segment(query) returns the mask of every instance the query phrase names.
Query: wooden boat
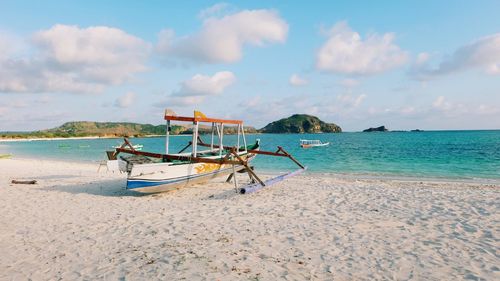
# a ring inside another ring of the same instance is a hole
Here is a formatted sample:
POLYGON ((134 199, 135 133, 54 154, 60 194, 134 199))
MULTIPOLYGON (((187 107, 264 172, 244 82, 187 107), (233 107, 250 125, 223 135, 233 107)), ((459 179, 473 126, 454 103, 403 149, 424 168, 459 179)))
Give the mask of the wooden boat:
POLYGON ((328 146, 329 144, 329 142, 323 143, 319 140, 305 140, 301 139, 300 142, 300 146, 303 148, 319 147, 324 146, 328 146))
POLYGON ((165 154, 137 150, 126 138, 121 146, 112 151, 107 151, 108 158, 107 165, 109 170, 117 170, 127 173, 127 181, 126 188, 132 190, 143 193, 154 193, 167 191, 207 181, 217 177, 229 175, 228 182, 232 177, 237 186, 235 172, 244 171, 248 173, 253 182, 257 182, 258 187, 252 184, 251 189, 246 190, 247 186, 237 189, 242 193, 252 192, 267 185, 255 173, 249 164, 258 154, 286 157, 298 164, 302 170, 307 169, 281 147, 275 152, 260 150, 260 141, 258 140, 253 144, 247 145, 242 120, 229 120, 209 118, 200 112, 195 111, 194 117, 177 116, 172 110, 166 110, 164 118, 166 123, 165 154), (193 130, 192 139, 183 149, 176 153, 170 153, 169 142, 172 121, 189 122, 193 124, 193 130), (227 146, 223 144, 224 124, 237 125, 237 140, 235 146, 227 146), (210 143, 203 142, 198 133, 199 123, 212 123, 210 143), (185 152, 189 147, 191 151, 185 152))

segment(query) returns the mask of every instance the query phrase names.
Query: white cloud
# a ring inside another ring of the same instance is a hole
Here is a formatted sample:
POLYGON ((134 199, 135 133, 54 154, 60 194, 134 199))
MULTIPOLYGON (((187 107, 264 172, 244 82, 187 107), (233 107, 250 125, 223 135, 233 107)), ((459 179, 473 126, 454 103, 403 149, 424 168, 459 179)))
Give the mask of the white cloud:
POLYGON ((308 84, 308 80, 305 79, 296 74, 294 74, 290 77, 289 82, 289 84, 293 86, 303 86, 308 84))
POLYGON ((198 104, 203 102, 207 96, 210 96, 222 94, 226 88, 233 84, 236 80, 236 76, 232 72, 226 71, 216 72, 213 76, 197 74, 187 80, 182 82, 179 90, 174 92, 167 97, 166 101, 157 104, 162 107, 167 105, 172 106, 185 106, 198 104))
POLYGON ((181 96, 195 96, 214 95, 222 93, 227 87, 234 83, 236 79, 235 75, 232 72, 226 71, 216 73, 212 76, 197 74, 188 80, 182 82, 180 91, 174 93, 174 95, 181 96))
POLYGON ((176 58, 180 58, 195 62, 214 63, 232 63, 241 59, 243 54, 243 47, 247 45, 259 46, 263 46, 267 43, 281 43, 285 41, 288 33, 288 25, 275 11, 269 10, 245 10, 234 14, 224 16, 220 18, 211 17, 204 19, 202 29, 196 33, 178 38, 175 38, 173 31, 169 29, 163 30, 159 35, 159 41, 157 47, 157 52, 169 59, 176 58))
POLYGON ((426 59, 423 63, 418 58, 416 63, 412 68, 411 74, 418 79, 424 80, 447 74, 474 69, 480 69, 489 74, 500 74, 500 32, 486 37, 481 38, 471 43, 459 48, 450 56, 449 56, 436 66, 432 67, 426 59))
POLYGON ((135 93, 131 92, 129 92, 120 97, 115 101, 115 106, 122 108, 126 108, 130 106, 134 103, 136 97, 135 93))
POLYGON ((130 35, 119 29, 102 26, 82 28, 76 26, 56 25, 49 29, 37 32, 32 37, 31 44, 35 51, 33 55, 21 57, 12 57, 0 60, 0 91, 9 92, 101 92, 106 86, 120 84, 132 78, 134 74, 146 70, 145 62, 149 56, 150 45, 139 38, 130 35))
POLYGON ((380 73, 400 66, 406 63, 407 59, 407 53, 394 44, 394 33, 386 33, 381 36, 376 34, 369 35, 364 41, 360 35, 349 27, 346 22, 339 22, 330 29, 328 33, 328 39, 317 53, 316 62, 316 68, 322 71, 344 74, 364 75, 380 73))

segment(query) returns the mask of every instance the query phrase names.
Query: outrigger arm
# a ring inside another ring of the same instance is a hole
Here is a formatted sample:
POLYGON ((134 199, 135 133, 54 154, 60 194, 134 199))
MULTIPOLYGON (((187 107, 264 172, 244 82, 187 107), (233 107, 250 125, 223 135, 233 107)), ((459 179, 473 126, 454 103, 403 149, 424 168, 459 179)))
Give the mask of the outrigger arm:
MULTIPOLYGON (((285 179, 296 175, 301 173, 307 169, 307 167, 303 165, 296 159, 279 145, 276 152, 269 151, 253 150, 248 150, 248 153, 265 155, 272 156, 285 157, 291 160, 300 167, 300 169, 275 177, 265 181, 262 181, 256 174, 247 164, 237 153, 237 147, 223 147, 223 149, 229 149, 232 154, 242 163, 245 163, 244 166, 250 178, 253 182, 239 189, 239 192, 242 194, 254 192, 266 186, 272 185, 285 179), (254 179, 258 182, 253 181, 254 179)), ((197 145, 204 146, 211 146, 205 143, 199 137, 197 145)), ((226 181, 229 182, 231 178, 236 176, 233 172, 226 181)), ((218 148, 220 147, 214 144, 213 148, 218 148)))

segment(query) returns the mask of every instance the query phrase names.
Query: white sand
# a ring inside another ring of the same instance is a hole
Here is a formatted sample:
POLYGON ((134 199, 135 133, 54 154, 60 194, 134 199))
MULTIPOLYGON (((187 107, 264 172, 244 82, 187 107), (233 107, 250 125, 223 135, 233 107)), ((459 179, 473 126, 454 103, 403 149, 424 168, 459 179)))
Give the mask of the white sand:
MULTIPOLYGON (((500 280, 500 186, 458 183, 405 182, 373 180, 352 180, 306 175, 294 178, 250 195, 236 195, 232 185, 219 182, 152 196, 137 196, 123 189, 124 175, 96 172, 98 165, 72 164, 51 161, 2 159, 0 163, 0 280, 76 280, 115 279, 172 280, 363 280, 383 279, 394 280, 430 280, 477 279, 500 280), (10 179, 37 179, 38 185, 12 185, 10 179)), ((246 177, 239 175, 241 181, 246 177)))

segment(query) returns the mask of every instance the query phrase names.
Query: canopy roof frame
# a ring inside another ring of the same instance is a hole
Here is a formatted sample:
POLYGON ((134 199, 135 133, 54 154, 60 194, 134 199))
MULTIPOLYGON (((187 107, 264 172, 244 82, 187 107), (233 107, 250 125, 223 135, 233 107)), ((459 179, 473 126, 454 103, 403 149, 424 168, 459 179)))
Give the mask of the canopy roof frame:
MULTIPOLYGON (((240 137, 243 137, 243 142, 245 146, 245 152, 246 150, 246 141, 244 133, 243 120, 235 120, 212 118, 207 117, 202 113, 196 110, 193 117, 189 116, 177 116, 173 111, 166 109, 164 116, 164 120, 166 120, 166 128, 165 153, 169 155, 169 141, 171 126, 171 121, 190 122, 193 126, 193 131, 192 140, 190 143, 192 146, 192 157, 196 157, 198 152, 199 127, 199 123, 211 123, 212 126, 211 131, 211 151, 215 147, 217 147, 219 151, 219 156, 222 156, 224 144, 222 143, 223 137, 224 124, 228 124, 237 125, 237 145, 239 148, 240 142, 240 137), (214 145, 214 136, 216 132, 219 140, 219 145, 214 145)), ((184 151, 188 146, 181 150, 184 151)))

